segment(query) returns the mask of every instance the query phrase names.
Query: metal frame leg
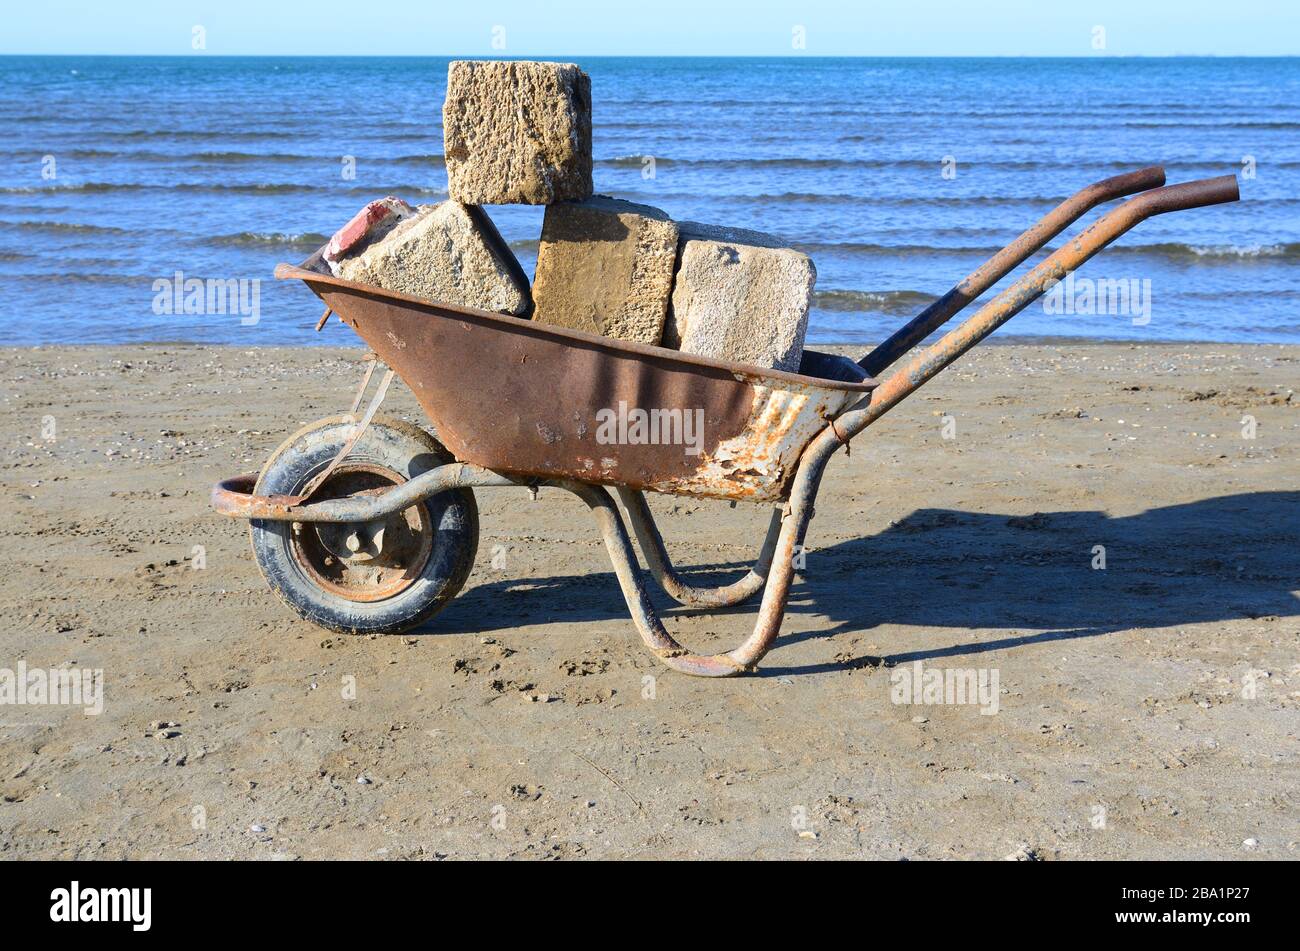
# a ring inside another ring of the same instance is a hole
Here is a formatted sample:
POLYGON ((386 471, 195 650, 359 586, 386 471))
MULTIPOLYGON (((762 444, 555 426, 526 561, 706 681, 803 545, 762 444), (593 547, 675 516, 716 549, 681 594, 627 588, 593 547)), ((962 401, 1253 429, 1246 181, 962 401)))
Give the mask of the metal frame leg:
POLYGON ((759 660, 770 650, 781 627, 789 595, 796 546, 800 544, 812 514, 812 505, 824 467, 837 445, 820 452, 806 452, 797 472, 788 507, 781 518, 780 528, 758 616, 752 633, 741 645, 726 654, 702 655, 688 651, 667 632, 647 596, 631 540, 612 496, 604 487, 565 480, 553 480, 547 484, 568 490, 584 501, 595 515, 632 618, 646 646, 666 665, 685 674, 708 677, 727 677, 753 671, 759 660))
POLYGON ((781 513, 779 509, 773 511, 766 536, 756 562, 744 577, 728 585, 710 588, 697 587, 688 583, 673 566, 648 504, 642 492, 619 486, 616 490, 625 510, 640 549, 655 580, 666 593, 680 604, 696 607, 719 608, 739 604, 751 597, 763 587, 770 569, 781 526, 781 513))

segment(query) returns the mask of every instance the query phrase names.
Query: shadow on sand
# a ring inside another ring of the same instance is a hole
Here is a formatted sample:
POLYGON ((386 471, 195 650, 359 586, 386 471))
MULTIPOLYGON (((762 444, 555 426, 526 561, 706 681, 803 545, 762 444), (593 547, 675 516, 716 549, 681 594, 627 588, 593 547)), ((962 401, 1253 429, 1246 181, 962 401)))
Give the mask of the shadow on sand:
MULTIPOLYGON (((1006 649, 1029 644, 1102 635, 1136 627, 1158 628, 1203 622, 1300 614, 1300 492, 1277 491, 1225 496, 1113 518, 1096 511, 1063 511, 1020 517, 940 509, 919 509, 875 535, 818 547, 816 520, 810 530, 806 569, 797 576, 778 647, 806 639, 865 632, 884 624, 931 629, 1013 629, 1033 632, 993 640, 957 641, 948 646, 794 668, 760 667, 766 676, 816 673, 862 663, 893 664, 1006 649), (824 616, 832 625, 812 631, 801 630, 800 614, 824 616), (1104 547, 1105 569, 1093 568, 1101 552, 1104 547)), ((475 618, 484 628, 513 626, 527 613, 557 622, 619 620, 632 627, 614 575, 603 573, 494 581, 470 587, 427 628, 428 633, 463 629, 467 619, 475 618)), ((737 644, 750 632, 758 599, 715 614, 737 644)), ((744 564, 695 566, 687 573, 697 585, 731 581, 744 564)), ((672 630, 671 618, 706 613, 676 607, 651 583, 652 598, 672 630)))

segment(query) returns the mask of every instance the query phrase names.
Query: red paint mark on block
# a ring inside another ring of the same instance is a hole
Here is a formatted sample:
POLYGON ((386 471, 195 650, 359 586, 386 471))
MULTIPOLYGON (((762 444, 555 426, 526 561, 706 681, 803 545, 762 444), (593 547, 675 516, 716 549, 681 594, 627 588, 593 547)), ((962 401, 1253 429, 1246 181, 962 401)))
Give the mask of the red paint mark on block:
POLYGON ((379 226, 386 224, 385 231, 398 221, 415 213, 414 209, 407 203, 399 198, 389 196, 383 199, 370 202, 345 225, 332 236, 323 253, 323 258, 329 262, 335 262, 368 239, 379 226))

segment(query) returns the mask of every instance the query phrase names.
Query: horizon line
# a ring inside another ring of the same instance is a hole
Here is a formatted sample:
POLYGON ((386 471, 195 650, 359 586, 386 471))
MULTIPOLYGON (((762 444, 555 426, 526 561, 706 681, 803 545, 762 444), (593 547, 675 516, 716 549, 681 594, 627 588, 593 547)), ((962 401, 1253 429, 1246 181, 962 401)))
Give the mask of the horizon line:
POLYGON ((596 59, 721 59, 846 60, 951 59, 1065 59, 1088 60, 1151 59, 1299 59, 1300 53, 1148 53, 1115 54, 1100 52, 1088 54, 1043 53, 969 54, 854 54, 676 53, 561 53, 541 52, 519 55, 484 56, 462 53, 210 53, 206 51, 193 51, 188 53, 52 52, 18 53, 0 53, 0 58, 71 57, 198 59, 256 58, 261 59, 409 59, 450 58, 502 60, 525 60, 537 57, 562 57, 596 59))

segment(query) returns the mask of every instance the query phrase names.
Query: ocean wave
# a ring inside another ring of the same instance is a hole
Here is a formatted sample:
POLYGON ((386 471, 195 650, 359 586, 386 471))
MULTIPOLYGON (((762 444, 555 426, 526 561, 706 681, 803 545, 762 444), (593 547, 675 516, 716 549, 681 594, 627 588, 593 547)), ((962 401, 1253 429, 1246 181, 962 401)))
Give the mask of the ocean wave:
POLYGON ((69 212, 72 207, 65 205, 23 204, 2 204, 0 208, 0 213, 9 214, 39 214, 43 215, 69 212))
MULTIPOLYGON (((378 157, 372 160, 392 163, 407 164, 432 165, 438 167, 444 167, 446 163, 445 155, 439 153, 429 153, 425 154, 419 154, 405 155, 388 158, 378 157)), ((368 161, 372 159, 363 157, 359 160, 368 161)))
MULTIPOLYGON (((179 160, 185 160, 216 163, 300 163, 339 162, 340 155, 318 155, 291 153, 255 153, 236 151, 202 152, 175 156, 179 160)), ((445 164, 444 156, 436 153, 403 155, 391 157, 375 156, 360 156, 357 160, 402 164, 423 164, 441 166, 445 164)))
POLYGON ((1300 260, 1300 243, 1257 244, 1247 245, 1202 245, 1172 242, 1147 244, 1119 244, 1111 247, 1107 253, 1116 253, 1158 256, 1175 261, 1238 261, 1245 262, 1257 260, 1290 261, 1300 260))
POLYGON ((138 129, 131 130, 97 131, 94 134, 103 138, 119 141, 154 140, 201 141, 210 141, 214 138, 235 141, 256 141, 260 139, 299 139, 303 136, 300 131, 282 130, 255 131, 138 129))
POLYGON ((656 166, 661 165, 669 166, 679 164, 679 160, 666 157, 658 157, 645 154, 629 154, 606 159, 595 160, 594 165, 601 167, 635 167, 640 168, 647 158, 653 158, 656 166))
POLYGON ((87 182, 83 183, 58 185, 39 188, 0 189, 3 193, 65 193, 70 192, 89 193, 158 192, 226 192, 244 194, 279 194, 310 193, 318 190, 318 186, 303 185, 287 183, 249 184, 175 183, 171 184, 132 182, 87 182))
POLYGON ((991 255, 1000 249, 996 246, 942 246, 907 244, 883 244, 867 242, 796 242, 793 247, 809 255, 824 254, 836 254, 891 257, 897 256, 934 255, 942 256, 955 255, 991 255))
POLYGON ((0 194, 46 194, 79 192, 89 193, 121 191, 165 190, 171 186, 136 183, 112 183, 91 182, 75 184, 63 184, 37 187, 29 186, 0 188, 0 194))
POLYGON ((240 194, 304 194, 319 191, 319 186, 288 183, 230 184, 182 183, 174 186, 166 186, 171 190, 190 192, 224 192, 240 194))
POLYGON ((329 236, 313 232, 295 233, 261 232, 241 232, 236 234, 222 235, 211 239, 211 243, 226 246, 279 246, 312 249, 318 248, 329 240, 329 236))
MULTIPOLYGON (((814 105, 805 97, 780 98, 773 96, 758 98, 639 98, 602 99, 601 104, 608 109, 619 107, 630 110, 663 107, 699 110, 756 107, 764 111, 789 107, 797 107, 801 114, 861 115, 863 100, 859 98, 836 98, 820 96, 814 105)), ((1026 106, 1014 109, 996 106, 985 108, 969 106, 961 111, 961 117, 974 119, 1070 116, 1113 117, 1117 112, 1138 116, 1165 117, 1170 115, 1215 116, 1212 108, 1206 105, 1181 102, 1136 101, 1126 102, 1112 100, 1106 102, 1106 109, 1081 107, 1077 104, 1026 106)), ((932 119, 935 113, 933 108, 905 100, 891 102, 881 101, 873 103, 873 112, 876 116, 932 119)), ((1261 110, 1284 110, 1294 108, 1291 102, 1250 102, 1250 108, 1261 110)))
POLYGON ((785 192, 754 195, 726 196, 744 201, 754 201, 762 203, 835 204, 877 203, 871 198, 860 194, 840 193, 785 192))
MULTIPOLYGON (((170 152, 90 148, 80 148, 57 152, 58 158, 76 160, 112 160, 126 162, 165 164, 183 163, 220 165, 237 164, 265 164, 272 165, 338 163, 341 156, 333 154, 272 153, 233 151, 170 152)), ((439 153, 392 155, 359 156, 359 160, 368 163, 409 165, 438 168, 445 167, 445 157, 439 153)), ((35 154, 29 151, 17 150, 0 152, 0 158, 25 158, 35 154)))
POLYGON ((239 163, 294 163, 322 161, 322 157, 292 153, 254 153, 238 151, 206 151, 175 156, 176 160, 226 164, 239 163))
MULTIPOLYGON (((153 191, 158 192, 260 194, 307 194, 336 190, 331 186, 284 183, 220 184, 197 182, 185 182, 172 184, 87 182, 78 184, 32 187, 0 188, 0 194, 45 194, 74 192, 99 193, 153 191)), ((370 196, 388 194, 445 195, 447 189, 406 184, 402 185, 391 185, 386 188, 373 186, 355 186, 345 190, 344 194, 370 196)))
MULTIPOLYGON (((889 207, 980 208, 1050 208, 1065 199, 1066 195, 951 196, 932 195, 879 196, 865 191, 860 193, 791 191, 785 192, 703 195, 691 192, 668 192, 645 189, 620 189, 615 193, 620 197, 660 205, 676 202, 688 204, 704 202, 742 206, 780 204, 861 205, 876 209, 889 207)), ((1278 199, 1283 202, 1292 200, 1278 199)))
POLYGON ((282 163, 311 161, 318 162, 323 160, 318 156, 284 153, 256 153, 232 151, 220 152, 207 151, 178 153, 150 151, 83 148, 60 153, 62 157, 80 160, 87 159, 107 159, 138 162, 164 163, 183 162, 218 163, 222 164, 251 162, 282 163))
MULTIPOLYGON (((59 130, 60 135, 76 135, 76 142, 92 138, 109 142, 184 142, 209 143, 215 140, 230 142, 281 142, 300 141, 306 137, 319 137, 319 127, 300 129, 250 130, 236 131, 225 129, 197 130, 166 129, 110 130, 100 128, 59 130)), ((430 126, 412 126, 409 132, 375 132, 373 126, 366 128, 365 139, 374 141, 416 142, 429 140, 430 126)))
POLYGON ((82 234, 126 234, 128 230, 117 227, 54 221, 30 221, 0 222, 5 227, 23 231, 56 232, 82 234))
MULTIPOLYGON (((1159 257, 1171 261, 1219 261, 1223 262, 1286 261, 1300 260, 1300 243, 1256 245, 1200 245, 1171 242, 1146 244, 1115 244, 1106 251, 1108 255, 1159 257)), ((937 256, 990 256, 1001 249, 998 245, 957 245, 885 244, 866 242, 812 242, 795 244, 796 248, 810 255, 817 254, 882 257, 937 256)), ((1049 245, 1043 253, 1056 250, 1049 245)))
POLYGON ((936 167, 940 163, 933 161, 872 159, 817 158, 784 156, 756 158, 720 158, 692 159, 647 155, 626 155, 608 159, 596 160, 595 165, 602 167, 640 167, 646 158, 653 158, 656 166, 684 166, 729 169, 739 167, 774 169, 891 168, 900 167, 936 167))
POLYGON ((133 285, 147 291, 158 276, 149 276, 100 273, 69 270, 57 273, 32 273, 5 275, 5 280, 38 283, 65 284, 91 284, 129 286, 133 285))
POLYGON ((1147 122, 1125 121, 1118 124, 1132 128, 1163 128, 1184 129, 1195 128, 1277 130, 1300 129, 1300 122, 1252 121, 1230 121, 1188 122, 1180 120, 1168 122, 1147 122))
MULTIPOLYGON (((766 169, 937 169, 941 164, 937 158, 856 158, 791 156, 695 158, 656 155, 645 153, 623 155, 595 160, 595 165, 605 167, 640 167, 646 158, 653 157, 657 166, 684 166, 727 169, 742 167, 766 169)), ((1004 159, 982 160, 958 160, 958 168, 999 169, 1013 171, 1062 171, 1061 164, 1027 159, 1004 159)), ((1081 174, 1089 170, 1106 171, 1132 171, 1145 166, 1143 162, 1118 160, 1096 160, 1067 163, 1068 172, 1081 174)), ((1197 169, 1218 168, 1222 163, 1208 162, 1167 162, 1164 167, 1197 169)), ((1279 166, 1290 167, 1300 163, 1284 162, 1279 166)))
POLYGON ((841 312, 859 312, 866 311, 896 315, 910 315, 922 309, 936 299, 932 294, 909 290, 871 291, 851 290, 825 290, 814 293, 813 306, 821 310, 841 312))

